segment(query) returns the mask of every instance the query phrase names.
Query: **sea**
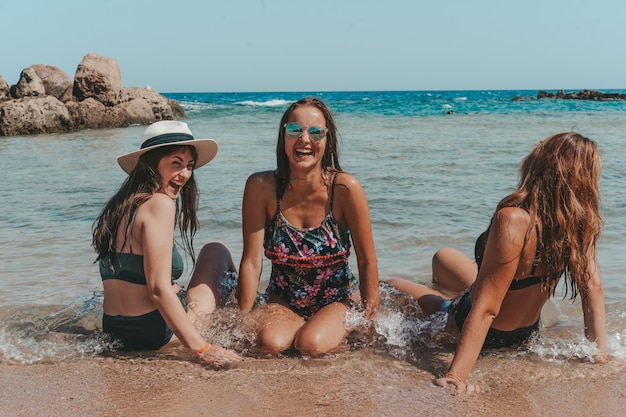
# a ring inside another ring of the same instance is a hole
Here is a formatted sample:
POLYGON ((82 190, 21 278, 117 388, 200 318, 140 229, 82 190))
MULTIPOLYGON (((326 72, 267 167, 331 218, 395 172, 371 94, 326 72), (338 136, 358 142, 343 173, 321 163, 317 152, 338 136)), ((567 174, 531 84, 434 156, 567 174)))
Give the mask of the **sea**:
MULTIPOLYGON (((185 120, 197 138, 213 138, 220 144, 216 159, 195 172, 200 192, 200 228, 193 241, 197 253, 206 242, 221 241, 229 246, 237 264, 241 255, 241 201, 246 178, 252 173, 276 168, 275 148, 280 118, 290 103, 305 96, 318 96, 329 105, 335 116, 340 136, 340 161, 342 169, 355 175, 364 187, 368 199, 381 280, 396 276, 428 284, 431 279, 430 259, 438 248, 450 245, 472 256, 475 239, 488 225, 497 202, 517 187, 519 163, 539 141, 557 132, 576 131, 596 141, 602 153, 603 171, 601 180, 602 212, 606 224, 598 251, 606 300, 609 355, 620 360, 626 358, 626 163, 626 101, 591 101, 536 98, 538 90, 476 91, 394 91, 202 93, 164 93, 168 98, 179 101, 187 114, 185 120)), ((104 205, 126 178, 115 158, 138 148, 145 125, 125 128, 90 130, 69 133, 0 137, 1 194, 0 220, 0 364, 28 364, 92 358, 116 348, 101 332, 102 288, 91 240, 92 225, 104 205)), ((377 338, 353 338, 353 349, 370 343, 400 359, 415 350, 440 347, 443 317, 418 318, 412 303, 383 287, 381 309, 374 322, 377 338)), ((584 339, 581 301, 564 298, 561 287, 544 308, 540 336, 529 344, 528 353, 546 362, 592 358, 595 347, 584 339)), ((232 309, 222 314, 219 329, 203 329, 220 343, 246 355, 252 336, 242 329, 240 317, 232 309)), ((182 283, 189 279, 193 265, 189 257, 182 283)), ((266 263, 260 285, 262 290, 270 267, 266 263)), ((359 315, 353 316, 355 329, 359 327, 359 315)), ((602 90, 621 93, 626 90, 602 90)), ((354 253, 351 262, 356 271, 354 253)))

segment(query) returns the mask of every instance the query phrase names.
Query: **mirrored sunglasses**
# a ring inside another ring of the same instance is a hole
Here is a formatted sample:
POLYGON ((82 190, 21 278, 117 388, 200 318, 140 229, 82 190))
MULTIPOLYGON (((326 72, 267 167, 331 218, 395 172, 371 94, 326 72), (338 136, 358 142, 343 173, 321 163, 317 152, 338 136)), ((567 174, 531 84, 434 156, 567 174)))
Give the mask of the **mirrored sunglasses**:
POLYGON ((308 136, 313 140, 318 141, 325 137, 326 133, 328 132, 328 128, 317 126, 312 126, 308 128, 303 128, 300 124, 296 123, 285 123, 284 126, 286 135, 291 138, 299 138, 303 135, 304 131, 308 131, 308 136))

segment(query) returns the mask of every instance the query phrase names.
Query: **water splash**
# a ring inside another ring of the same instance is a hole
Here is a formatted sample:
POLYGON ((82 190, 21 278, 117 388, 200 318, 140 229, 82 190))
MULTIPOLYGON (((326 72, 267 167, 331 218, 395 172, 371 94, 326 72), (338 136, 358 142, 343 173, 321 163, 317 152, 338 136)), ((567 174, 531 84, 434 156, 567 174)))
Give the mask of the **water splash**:
POLYGON ((245 354, 249 353, 253 348, 256 336, 254 324, 249 318, 241 313, 235 305, 231 305, 219 309, 209 315, 199 318, 196 324, 204 338, 212 343, 225 347, 236 350, 245 354))
POLYGON ((529 351, 538 355, 541 359, 552 362, 562 362, 573 359, 584 359, 590 362, 594 362, 594 359, 599 353, 597 345, 587 340, 582 331, 580 334, 564 339, 559 337, 555 338, 548 335, 542 335, 542 337, 534 339, 529 345, 529 351))
POLYGON ((448 314, 439 313, 426 317, 422 314, 417 302, 410 297, 383 283, 380 287, 380 304, 379 309, 371 324, 364 316, 362 312, 353 311, 348 314, 347 321, 348 327, 352 332, 348 339, 351 349, 369 347, 386 353, 399 359, 409 359, 415 350, 438 348, 449 343, 450 336, 444 331, 448 314))
MULTIPOLYGON (((119 350, 120 346, 101 331, 103 292, 95 292, 91 298, 77 300, 66 306, 39 306, 4 308, 0 313, 0 362, 29 364, 39 362, 64 360, 91 357, 119 350)), ((383 283, 380 289, 380 307, 373 321, 367 320, 361 311, 350 311, 347 317, 347 325, 350 332, 346 343, 350 350, 369 348, 382 352, 401 360, 411 360, 416 352, 443 350, 453 352, 452 337, 445 331, 447 313, 437 313, 430 316, 423 316, 416 301, 383 283)), ((532 339, 525 348, 525 354, 534 354, 541 360, 558 363, 578 359, 593 362, 598 352, 597 346, 586 339, 581 324, 568 321, 560 320, 542 329, 538 336, 532 339)), ((243 314, 231 303, 211 314, 200 318, 197 324, 201 333, 207 340, 249 356, 255 357, 259 354, 255 349, 255 317, 267 306, 259 305, 249 314, 243 314)), ((621 325, 626 313, 619 310, 607 313, 608 332, 607 349, 610 357, 626 359, 626 334, 621 325)))
POLYGON ((114 349, 118 347, 105 335, 100 332, 96 323, 101 320, 101 305, 102 295, 95 293, 92 298, 77 301, 69 306, 21 307, 12 309, 8 308, 2 312, 2 327, 0 327, 0 359, 9 362, 28 364, 45 361, 54 361, 80 358, 92 356, 102 353, 106 349, 114 349))

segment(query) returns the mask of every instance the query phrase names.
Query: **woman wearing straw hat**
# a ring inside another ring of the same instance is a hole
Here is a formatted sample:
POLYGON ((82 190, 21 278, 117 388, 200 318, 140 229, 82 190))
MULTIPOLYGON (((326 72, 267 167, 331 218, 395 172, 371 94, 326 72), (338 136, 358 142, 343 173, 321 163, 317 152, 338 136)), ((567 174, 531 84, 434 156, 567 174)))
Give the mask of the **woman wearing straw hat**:
POLYGON ((243 360, 236 353, 208 343, 198 331, 194 323, 198 315, 212 312, 220 301, 217 290, 218 282, 224 274, 235 270, 230 251, 222 243, 210 243, 203 248, 199 255, 186 294, 175 282, 183 273, 183 260, 174 243, 174 229, 178 224, 183 249, 195 260, 192 242, 198 223, 196 215, 198 196, 193 171, 211 161, 217 153, 217 143, 210 139, 195 139, 186 123, 175 121, 161 121, 148 126, 143 136, 141 149, 118 158, 119 166, 129 175, 115 195, 110 199, 94 224, 93 245, 97 253, 104 292, 103 313, 103 330, 122 343, 124 350, 157 349, 177 340, 190 349, 201 362, 216 366, 231 364, 243 360))

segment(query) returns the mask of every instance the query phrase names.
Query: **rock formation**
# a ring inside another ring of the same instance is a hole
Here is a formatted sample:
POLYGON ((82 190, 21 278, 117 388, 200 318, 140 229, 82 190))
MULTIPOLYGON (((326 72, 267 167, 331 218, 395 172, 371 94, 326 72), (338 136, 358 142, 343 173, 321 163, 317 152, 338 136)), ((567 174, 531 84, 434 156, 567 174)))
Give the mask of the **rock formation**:
POLYGON ((61 70, 53 66, 45 65, 33 65, 23 70, 16 85, 9 86, 0 74, 0 136, 7 136, 44 133, 66 132, 92 128, 124 127, 134 124, 148 124, 160 120, 168 120, 185 117, 184 111, 178 102, 168 99, 150 88, 130 87, 123 87, 119 66, 113 58, 107 58, 94 54, 87 54, 78 66, 73 81, 61 70))
MULTIPOLYGON (((536 99, 560 99, 583 100, 606 101, 626 100, 626 94, 614 93, 605 93, 595 90, 581 90, 578 92, 573 92, 567 93, 563 90, 557 90, 557 94, 545 91, 539 91, 537 95, 536 99)), ((517 96, 512 99, 514 101, 520 101, 533 100, 535 97, 527 96, 517 96)))
POLYGON ((626 100, 626 94, 614 93, 605 93, 595 90, 581 90, 578 92, 565 93, 564 90, 558 90, 556 94, 551 93, 544 91, 539 91, 537 98, 540 99, 544 98, 559 99, 567 99, 588 100, 603 101, 626 100))

